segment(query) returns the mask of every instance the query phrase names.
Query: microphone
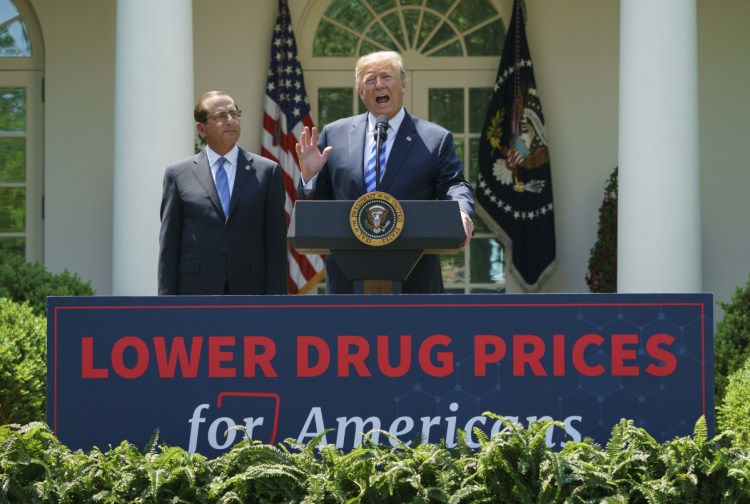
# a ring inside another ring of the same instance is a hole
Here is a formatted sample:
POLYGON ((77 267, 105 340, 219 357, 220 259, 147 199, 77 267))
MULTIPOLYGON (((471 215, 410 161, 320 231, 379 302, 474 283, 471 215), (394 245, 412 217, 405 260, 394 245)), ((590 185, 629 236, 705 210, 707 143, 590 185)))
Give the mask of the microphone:
POLYGON ((387 140, 388 120, 386 116, 381 115, 376 118, 375 130, 376 138, 376 191, 380 191, 381 165, 381 158, 380 154, 383 144, 387 140))
POLYGON ((388 124, 388 120, 386 116, 381 115, 376 118, 376 123, 375 127, 378 141, 382 142, 386 141, 387 137, 388 124))

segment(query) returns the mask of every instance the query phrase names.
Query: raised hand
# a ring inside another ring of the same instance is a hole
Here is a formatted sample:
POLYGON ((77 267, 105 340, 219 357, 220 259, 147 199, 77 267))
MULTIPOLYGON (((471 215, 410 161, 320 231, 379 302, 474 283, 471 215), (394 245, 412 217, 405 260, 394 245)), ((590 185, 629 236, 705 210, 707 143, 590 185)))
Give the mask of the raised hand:
POLYGON ((303 181, 307 182, 317 175, 325 164, 328 156, 333 148, 329 146, 321 153, 317 146, 318 136, 316 128, 305 127, 300 135, 299 142, 295 144, 295 148, 298 158, 303 181))

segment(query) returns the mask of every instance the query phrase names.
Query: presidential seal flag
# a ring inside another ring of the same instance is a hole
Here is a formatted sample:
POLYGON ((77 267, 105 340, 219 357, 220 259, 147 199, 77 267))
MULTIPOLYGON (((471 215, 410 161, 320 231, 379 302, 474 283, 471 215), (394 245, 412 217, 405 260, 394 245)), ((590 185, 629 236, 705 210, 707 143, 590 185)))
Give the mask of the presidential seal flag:
MULTIPOLYGON (((279 0, 279 9, 272 40, 270 66, 267 78, 264 107, 262 147, 261 155, 278 162, 283 171, 286 197, 285 207, 288 226, 297 196, 297 189, 300 176, 300 172, 295 150, 295 146, 304 127, 313 127, 301 66, 298 60, 296 42, 292 27, 287 0, 279 0)), ((307 292, 324 277, 324 262, 321 255, 302 255, 289 245, 288 250, 289 273, 288 278, 288 290, 290 294, 303 293, 307 292)))
POLYGON ((513 11, 496 79, 493 97, 489 106, 480 141, 478 156, 479 164, 478 185, 476 190, 477 208, 479 214, 504 245, 509 272, 525 292, 536 292, 555 267, 556 248, 550 162, 544 119, 535 81, 532 61, 526 38, 521 0, 514 0, 513 11))

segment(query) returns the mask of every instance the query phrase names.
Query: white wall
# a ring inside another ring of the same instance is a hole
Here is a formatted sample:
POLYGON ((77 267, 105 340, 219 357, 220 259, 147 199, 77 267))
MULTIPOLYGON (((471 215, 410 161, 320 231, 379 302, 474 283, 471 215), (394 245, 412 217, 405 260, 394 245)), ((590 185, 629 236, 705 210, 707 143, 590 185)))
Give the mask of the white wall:
POLYGON ((115 0, 99 0, 95 2, 83 0, 39 0, 31 2, 39 18, 45 42, 45 199, 44 261, 48 269, 59 272, 66 268, 92 283, 97 292, 105 294, 111 292, 112 246, 112 198, 114 131, 114 47, 115 0))
MULTIPOLYGON (((587 272, 589 253, 596 239, 598 213, 607 180, 617 163, 619 12, 619 3, 584 0, 571 0, 564 2, 552 0, 527 0, 527 36, 535 69, 535 76, 545 116, 546 128, 549 138, 556 226, 557 254, 557 269, 543 287, 542 292, 589 292, 584 278, 587 272)), ((509 286, 509 292, 520 292, 517 287, 509 286)))
POLYGON ((193 0, 195 76, 195 91, 198 96, 207 90, 218 89, 228 92, 237 102, 243 112, 240 145, 256 153, 260 153, 263 110, 263 99, 268 69, 273 28, 277 13, 277 0, 248 1, 244 0, 193 0))
MULTIPOLYGON (((112 220, 112 178, 114 131, 114 50, 115 0, 32 0, 45 36, 47 92, 45 138, 47 220, 45 226, 45 262, 51 270, 69 269, 90 280, 100 294, 111 294, 112 220)), ((617 162, 617 128, 619 21, 619 2, 597 0, 526 0, 528 11, 527 32, 550 139, 558 248, 558 268, 544 287, 543 292, 588 292, 585 282, 589 252, 595 241, 599 207, 607 179, 617 162)), ((750 168, 745 151, 750 103, 745 94, 750 87, 750 32, 745 28, 750 20, 750 3, 745 0, 698 0, 700 120, 700 150, 702 177, 703 286, 719 300, 728 300, 735 288, 748 280, 747 251, 750 247, 750 199, 745 195, 750 184, 750 168)), ((259 152, 263 94, 277 0, 194 0, 195 92, 219 88, 234 95, 244 112, 241 145, 259 152)), ((309 0, 289 0, 296 33, 302 15, 309 0)), ((168 117, 145 122, 145 127, 170 127, 168 117)), ((143 240, 158 240, 157 236, 144 236, 143 240)))
MULTIPOLYGON (((703 254, 703 283, 705 292, 713 292, 716 301, 728 302, 737 286, 743 286, 748 282, 750 271, 750 158, 748 151, 750 140, 750 99, 748 95, 750 88, 750 36, 750 3, 746 0, 698 0, 698 27, 700 148, 703 254)), ((715 310, 718 319, 721 310, 715 310)))

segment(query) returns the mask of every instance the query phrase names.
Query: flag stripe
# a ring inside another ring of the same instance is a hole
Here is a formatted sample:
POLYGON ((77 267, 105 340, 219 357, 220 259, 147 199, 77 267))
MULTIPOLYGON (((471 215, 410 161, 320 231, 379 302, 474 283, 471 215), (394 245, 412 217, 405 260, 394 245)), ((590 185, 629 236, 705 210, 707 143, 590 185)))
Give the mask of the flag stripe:
MULTIPOLYGON (((285 206, 287 225, 289 224, 294 206, 298 196, 297 189, 300 178, 300 173, 295 146, 304 127, 313 127, 308 98, 305 90, 303 74, 298 60, 296 42, 292 27, 287 0, 278 0, 278 14, 274 30, 271 47, 271 56, 265 94, 261 154, 266 157, 275 161, 281 166, 286 197, 285 206)), ((288 285, 290 294, 309 292, 324 276, 324 263, 322 255, 302 255, 290 245, 288 249, 289 268, 288 285)))

